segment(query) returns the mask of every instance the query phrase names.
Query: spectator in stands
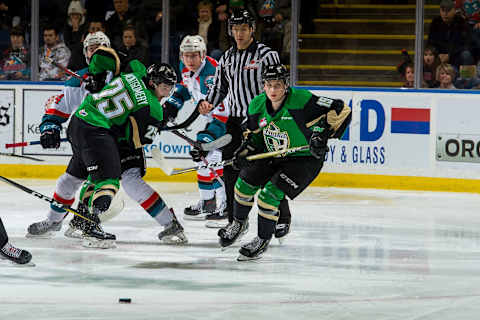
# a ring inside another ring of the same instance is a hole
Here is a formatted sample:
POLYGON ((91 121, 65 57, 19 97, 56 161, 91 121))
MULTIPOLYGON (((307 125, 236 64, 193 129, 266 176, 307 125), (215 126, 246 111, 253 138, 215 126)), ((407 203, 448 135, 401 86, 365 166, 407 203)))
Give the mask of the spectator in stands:
POLYGON ((10 32, 10 36, 11 46, 3 52, 1 61, 0 80, 28 80, 30 77, 30 67, 29 63, 30 57, 29 51, 25 47, 23 30, 19 27, 13 27, 10 32))
POLYGON ((64 29, 63 35, 65 43, 73 52, 72 45, 80 42, 84 34, 87 30, 87 26, 85 23, 85 11, 80 1, 78 0, 72 0, 68 8, 68 13, 67 24, 64 29))
POLYGON ((147 45, 146 38, 144 19, 143 15, 140 10, 134 11, 129 5, 129 0, 113 0, 113 3, 115 11, 113 15, 108 18, 106 22, 107 35, 108 35, 112 43, 112 47, 119 48, 122 44, 123 31, 125 27, 130 26, 134 26, 137 33, 137 41, 138 41, 147 45))
POLYGON ((105 27, 103 21, 99 18, 92 17, 92 20, 88 23, 87 28, 88 32, 85 32, 80 40, 72 45, 71 50, 71 57, 68 66, 69 69, 74 70, 79 70, 85 68, 87 66, 83 52, 83 41, 87 33, 94 33, 98 31, 101 31, 105 33, 105 27))
POLYGON ((291 11, 291 0, 279 0, 275 1, 271 0, 262 0, 257 2, 257 12, 259 20, 257 26, 257 31, 256 33, 260 41, 271 47, 271 48, 280 53, 282 58, 284 63, 286 58, 288 61, 289 54, 291 31, 291 25, 290 21, 291 11), (287 37, 284 36, 288 33, 287 37), (286 42, 284 45, 284 39, 286 42))
POLYGON ((215 6, 215 11, 218 20, 220 24, 219 37, 219 47, 222 52, 225 52, 231 45, 230 38, 227 31, 228 27, 227 23, 229 15, 228 6, 228 0, 217 0, 215 6))
POLYGON ((132 26, 127 26, 123 31, 123 42, 121 47, 117 50, 119 55, 123 57, 121 59, 123 64, 128 64, 129 61, 136 59, 143 63, 145 65, 149 65, 149 58, 148 49, 144 46, 138 43, 136 37, 136 29, 132 26))
POLYGON ((435 50, 432 46, 426 46, 424 50, 423 61, 423 79, 427 86, 427 87, 431 88, 438 87, 438 83, 436 79, 436 70, 440 62, 437 54, 435 50))
POLYGON ((68 65, 70 59, 71 53, 70 49, 66 46, 64 42, 59 39, 58 30, 53 26, 46 26, 43 32, 44 45, 40 49, 40 57, 39 64, 40 70, 39 77, 41 81, 50 80, 57 81, 66 80, 66 76, 63 71, 46 60, 47 57, 59 64, 65 67, 68 65))
POLYGON ((454 81, 454 86, 458 89, 479 89, 480 87, 480 80, 477 76, 477 71, 476 66, 477 65, 474 64, 470 65, 461 65, 459 68, 459 74, 458 78, 454 81))
POLYGON ((480 58, 480 2, 477 0, 455 0, 455 7, 460 14, 466 21, 470 28, 471 33, 472 45, 472 52, 476 61, 480 58))
POLYGON ((456 89, 453 83, 454 79, 455 81, 456 74, 455 70, 452 65, 451 65, 447 63, 441 63, 437 68, 436 72, 437 80, 439 83, 439 88, 444 89, 456 89))
POLYGON ((442 0, 440 4, 440 16, 434 18, 431 24, 427 44, 434 47, 437 50, 441 63, 449 63, 457 67, 462 64, 464 64, 464 60, 472 59, 471 48, 471 34, 470 29, 465 20, 465 19, 458 15, 456 15, 454 5, 452 0, 442 0))
POLYGON ((200 35, 204 40, 207 45, 207 55, 208 55, 218 61, 222 54, 219 43, 220 23, 214 15, 213 17, 213 6, 211 2, 203 0, 199 2, 197 6, 198 14, 197 24, 196 28, 195 33, 200 35))
POLYGON ((413 88, 414 86, 414 67, 413 63, 409 63, 405 65, 405 68, 403 73, 402 76, 404 82, 402 87, 407 88, 413 88))

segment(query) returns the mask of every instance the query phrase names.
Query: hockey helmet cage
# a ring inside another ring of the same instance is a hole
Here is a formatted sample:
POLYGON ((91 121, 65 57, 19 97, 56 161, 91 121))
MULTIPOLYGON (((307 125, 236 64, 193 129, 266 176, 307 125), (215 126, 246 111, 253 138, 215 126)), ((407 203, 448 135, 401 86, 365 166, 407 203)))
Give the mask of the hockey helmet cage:
POLYGON ((235 25, 247 24, 254 29, 252 30, 255 31, 255 19, 253 15, 248 10, 244 9, 236 9, 238 10, 234 10, 232 14, 228 20, 228 32, 229 36, 233 37, 232 30, 232 26, 235 25))
POLYGON ((200 53, 203 59, 206 53, 206 45, 204 39, 199 35, 189 35, 185 36, 180 45, 180 53, 189 52, 200 52, 200 53))
POLYGON ((287 69, 284 65, 280 64, 277 64, 273 65, 269 65, 265 67, 264 68, 262 72, 262 79, 263 83, 270 80, 283 80, 287 88, 288 86, 289 88, 289 73, 287 69))
POLYGON ((110 41, 108 37, 102 31, 98 31, 94 33, 89 33, 86 37, 83 42, 83 53, 86 59, 87 63, 88 64, 89 64, 90 60, 87 56, 87 50, 89 46, 94 45, 99 45, 107 47, 111 47, 110 41))
POLYGON ((155 90, 156 86, 162 83, 173 86, 177 83, 177 76, 175 71, 172 66, 166 63, 161 63, 159 64, 153 64, 148 67, 146 77, 146 85, 150 88, 155 90), (153 86, 149 85, 151 80, 154 85, 153 86))

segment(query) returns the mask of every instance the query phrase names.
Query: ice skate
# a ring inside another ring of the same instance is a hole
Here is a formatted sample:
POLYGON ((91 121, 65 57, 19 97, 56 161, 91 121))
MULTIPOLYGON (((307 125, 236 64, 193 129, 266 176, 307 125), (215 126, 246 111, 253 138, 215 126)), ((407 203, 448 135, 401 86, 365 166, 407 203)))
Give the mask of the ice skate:
POLYGON ((214 213, 216 210, 216 200, 214 196, 212 199, 206 200, 199 200, 199 202, 184 209, 184 219, 189 220, 205 220, 206 215, 214 213))
POLYGON ((283 244, 284 241, 287 235, 289 234, 290 230, 290 223, 279 223, 281 224, 277 224, 275 230, 275 237, 279 242, 279 244, 283 244))
POLYGON ((83 238, 83 229, 84 229, 83 225, 86 221, 78 216, 76 214, 70 221, 68 227, 64 233, 66 237, 75 239, 79 239, 83 238))
POLYGON ((242 246, 239 251, 240 255, 237 257, 237 261, 243 261, 256 260, 261 258, 263 254, 267 249, 270 241, 270 239, 266 240, 260 238, 260 237, 256 236, 252 241, 242 246))
POLYGON ((82 237, 83 237, 82 246, 90 248, 99 248, 104 249, 115 248, 116 235, 105 232, 100 225, 95 223, 86 221, 83 232, 82 237))
POLYGON ((208 214, 207 214, 205 219, 207 220, 206 225, 204 225, 208 228, 225 228, 228 223, 229 222, 225 220, 228 218, 228 212, 226 209, 226 202, 222 202, 222 203, 217 209, 214 213, 208 214))
POLYGON ((1 248, 0 253, 0 258, 6 259, 11 261, 17 264, 24 265, 28 264, 31 260, 32 256, 28 251, 15 247, 8 242, 1 248))
POLYGON ((28 238, 52 238, 57 232, 61 230, 62 225, 62 221, 58 222, 51 221, 47 219, 46 219, 39 222, 34 223, 29 226, 27 230, 28 232, 26 236, 28 238))
POLYGON ((222 250, 230 246, 238 240, 245 234, 247 233, 249 225, 247 220, 242 222, 242 221, 235 219, 224 228, 221 228, 218 232, 218 236, 220 237, 219 241, 222 248, 222 250))
POLYGON ((170 209, 172 213, 173 217, 172 221, 169 225, 165 226, 164 230, 159 233, 158 236, 159 240, 167 244, 184 244, 189 242, 184 233, 184 229, 178 221, 172 209, 170 209))

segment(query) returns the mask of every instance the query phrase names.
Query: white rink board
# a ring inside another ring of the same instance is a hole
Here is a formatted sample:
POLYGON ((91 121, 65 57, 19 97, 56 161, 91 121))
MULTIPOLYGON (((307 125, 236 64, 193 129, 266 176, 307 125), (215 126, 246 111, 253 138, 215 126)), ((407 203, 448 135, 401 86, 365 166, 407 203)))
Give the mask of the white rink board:
MULTIPOLYGON (((350 126, 347 139, 329 141, 331 148, 325 163, 324 172, 365 174, 415 176, 477 179, 480 175, 480 164, 473 162, 460 162, 438 161, 436 157, 436 141, 439 134, 462 135, 480 135, 477 122, 480 117, 480 109, 477 105, 478 93, 474 91, 469 93, 450 91, 384 89, 386 90, 352 89, 327 89, 309 88, 314 94, 343 99, 352 109, 352 122, 350 126), (416 134, 392 133, 391 120, 392 108, 403 108, 426 109, 430 111, 428 134, 416 134)), ((15 90, 14 100, 16 105, 15 114, 9 116, 15 118, 15 142, 39 140, 38 127, 44 109, 43 105, 47 98, 63 87, 59 85, 46 85, 37 83, 32 85, 0 85, 0 89, 15 90)), ((188 152, 191 148, 185 142, 168 132, 163 132, 154 144, 144 147, 148 155, 151 148, 160 148, 167 158, 189 159, 188 152)), ((37 146, 19 148, 14 152, 43 157, 42 156, 55 154, 60 156, 44 158, 55 163, 66 163, 70 154, 70 147, 64 143, 65 147, 55 151, 46 151, 37 146)), ((205 120, 197 120, 188 135, 194 139, 196 131, 203 129, 205 120)), ((178 121, 184 120, 192 111, 193 104, 187 103, 181 112, 178 121)), ((2 134, 1 152, 5 152, 4 143, 11 139, 7 134, 2 134)), ((14 163, 19 160, 3 157, 0 161, 4 163, 14 163)), ((7 99, 9 91, 1 90, 1 101, 7 99)), ((149 167, 156 167, 155 163, 149 161, 149 167)))

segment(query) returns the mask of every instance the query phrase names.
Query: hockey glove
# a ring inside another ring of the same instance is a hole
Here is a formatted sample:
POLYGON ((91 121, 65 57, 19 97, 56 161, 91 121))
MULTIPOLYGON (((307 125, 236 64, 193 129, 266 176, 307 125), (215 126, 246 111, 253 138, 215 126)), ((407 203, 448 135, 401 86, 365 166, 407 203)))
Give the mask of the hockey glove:
POLYGON ((206 151, 204 151, 197 148, 193 148, 189 153, 192 158, 193 161, 196 162, 201 162, 202 160, 202 158, 207 157, 205 156, 209 153, 206 151))
POLYGON ((102 90, 105 85, 106 79, 106 72, 104 72, 96 75, 95 75, 88 73, 84 75, 84 79, 83 81, 85 84, 85 89, 86 89, 91 93, 97 93, 102 90))
POLYGON ((259 153, 259 152, 255 146, 251 143, 249 139, 246 139, 239 148, 235 151, 233 161, 233 168, 237 170, 240 170, 245 167, 250 167, 256 162, 254 161, 247 160, 247 156, 248 156, 259 153))
POLYGON ((163 104, 163 118, 170 122, 174 122, 178 114, 179 109, 174 105, 171 103, 167 101, 163 104))
POLYGON ((40 142, 41 146, 45 149, 54 148, 54 149, 58 149, 60 145, 60 136, 61 126, 51 122, 45 122, 41 124, 41 131, 40 142))
POLYGON ((310 139, 309 146, 310 151, 313 157, 320 160, 320 159, 323 160, 328 149, 327 143, 330 130, 318 127, 315 127, 313 131, 314 131, 310 139))

